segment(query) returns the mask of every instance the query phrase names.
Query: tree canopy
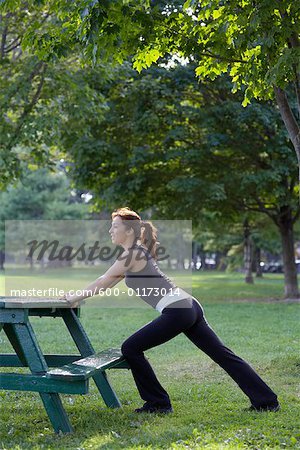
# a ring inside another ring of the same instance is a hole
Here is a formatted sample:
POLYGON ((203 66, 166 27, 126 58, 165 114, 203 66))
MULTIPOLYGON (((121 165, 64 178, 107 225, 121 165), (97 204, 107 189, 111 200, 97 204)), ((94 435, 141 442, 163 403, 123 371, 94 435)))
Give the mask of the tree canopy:
MULTIPOLYGON (((177 218, 191 217, 195 224, 200 222, 204 212, 208 212, 225 224, 232 224, 241 213, 254 212, 265 214, 273 221, 284 240, 283 251, 290 250, 286 260, 291 262, 295 287, 297 283, 296 269, 293 256, 293 226, 300 213, 296 192, 297 180, 296 156, 288 139, 279 114, 270 102, 253 101, 247 108, 242 108, 239 96, 231 92, 231 83, 226 75, 212 83, 197 83, 193 75, 194 65, 178 66, 173 69, 152 68, 140 76, 128 66, 122 66, 108 84, 101 85, 101 80, 93 86, 101 90, 107 101, 107 110, 100 125, 91 123, 91 135, 78 137, 76 122, 67 135, 73 145, 68 148, 73 164, 67 169, 78 185, 93 192, 95 206, 111 208, 126 203, 142 210, 155 207, 159 212, 160 217, 177 218)), ((92 83, 96 80, 93 74, 92 83)))
POLYGON ((92 0, 78 0, 71 2, 64 0, 39 1, 3 0, 2 10, 8 15, 18 8, 37 13, 28 25, 22 40, 22 45, 35 53, 43 61, 56 60, 66 57, 72 52, 80 52, 84 61, 96 65, 100 61, 112 61, 121 63, 129 57, 133 59, 133 66, 139 71, 150 66, 166 55, 182 56, 196 63, 196 74, 201 78, 213 79, 225 72, 229 74, 232 80, 234 90, 242 90, 244 94, 243 104, 247 105, 252 98, 266 99, 275 98, 288 133, 297 155, 300 168, 300 131, 298 118, 300 111, 300 10, 297 2, 286 0, 272 2, 265 0, 254 2, 247 0, 205 0, 198 2, 193 0, 168 2, 164 0, 138 0, 134 2, 119 0, 113 2, 92 0), (292 95, 287 94, 292 85, 294 90, 292 95))
MULTIPOLYGON (((1 39, 0 62, 1 71, 0 78, 0 107, 1 111, 0 132, 0 189, 4 188, 22 177, 22 169, 26 167, 34 168, 47 166, 55 170, 56 162, 65 155, 61 140, 61 136, 65 129, 66 115, 68 119, 68 126, 71 126, 71 117, 76 118, 76 123, 79 128, 78 133, 89 134, 89 123, 86 117, 91 115, 100 121, 106 106, 101 92, 90 89, 89 84, 85 82, 85 72, 80 65, 78 56, 74 55, 66 60, 53 62, 40 61, 37 56, 21 48, 21 43, 24 38, 26 30, 32 23, 38 22, 40 18, 38 8, 30 13, 24 5, 0 16, 0 33, 1 39)), ((109 77, 109 71, 98 66, 97 71, 104 78, 109 77)))
MULTIPOLYGON (((245 94, 246 102, 253 97, 271 98, 274 85, 284 89, 292 81, 297 81, 300 55, 299 41, 300 25, 300 13, 298 4, 289 0, 274 2, 265 0, 255 3, 249 0, 222 1, 218 0, 204 0, 197 2, 193 0, 181 1, 138 0, 134 2, 119 0, 113 2, 92 0, 77 0, 70 3, 66 0, 38 1, 31 0, 25 5, 30 12, 40 10, 40 16, 31 21, 25 32, 24 45, 35 50, 36 54, 43 60, 65 56, 79 44, 85 58, 90 62, 96 63, 105 59, 121 62, 133 55, 134 67, 139 70, 150 65, 166 54, 176 54, 194 59, 198 64, 196 73, 213 78, 229 70, 236 88, 247 86, 245 94)), ((10 11, 25 4, 19 0, 4 1, 1 2, 5 11, 10 11)))

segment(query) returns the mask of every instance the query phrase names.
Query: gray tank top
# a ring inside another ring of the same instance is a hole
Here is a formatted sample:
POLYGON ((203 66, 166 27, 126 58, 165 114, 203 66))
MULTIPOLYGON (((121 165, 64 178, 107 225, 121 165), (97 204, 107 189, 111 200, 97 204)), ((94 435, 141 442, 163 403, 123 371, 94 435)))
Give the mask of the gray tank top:
POLYGON ((160 299, 166 295, 170 290, 174 290, 178 287, 161 271, 156 262, 147 249, 140 245, 135 244, 132 248, 136 248, 143 252, 147 260, 147 264, 141 271, 135 272, 129 271, 125 272, 125 282, 127 287, 131 288, 147 303, 154 308, 155 308, 160 299))

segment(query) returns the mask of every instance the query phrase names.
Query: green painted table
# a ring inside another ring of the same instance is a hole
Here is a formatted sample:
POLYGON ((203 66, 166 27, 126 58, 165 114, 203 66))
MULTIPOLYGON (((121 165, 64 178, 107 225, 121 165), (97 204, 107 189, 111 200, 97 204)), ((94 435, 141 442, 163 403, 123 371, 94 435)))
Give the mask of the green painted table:
POLYGON ((90 377, 93 379, 106 405, 115 408, 121 405, 107 378, 105 370, 112 368, 129 368, 119 349, 109 349, 96 354, 90 341, 79 319, 79 308, 71 308, 67 301, 53 299, 0 297, 0 331, 5 333, 15 351, 15 354, 0 354, 0 367, 28 367, 31 373, 14 373, 0 372, 0 389, 38 392, 54 429, 58 433, 69 433, 73 431, 60 397, 59 393, 70 394, 86 394, 88 390, 90 377), (79 355, 72 355, 56 354, 44 355, 42 351, 30 322, 31 316, 44 317, 58 317, 62 318, 79 351, 79 355))

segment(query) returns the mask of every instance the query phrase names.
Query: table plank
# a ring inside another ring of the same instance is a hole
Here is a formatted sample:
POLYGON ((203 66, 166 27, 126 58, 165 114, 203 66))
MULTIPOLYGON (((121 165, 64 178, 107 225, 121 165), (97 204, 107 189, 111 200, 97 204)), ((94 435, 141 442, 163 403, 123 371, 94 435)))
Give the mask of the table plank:
POLYGON ((19 308, 23 309, 38 308, 71 308, 70 304, 66 300, 62 300, 53 298, 49 298, 19 297, 0 297, 0 307, 5 309, 10 308, 19 308))

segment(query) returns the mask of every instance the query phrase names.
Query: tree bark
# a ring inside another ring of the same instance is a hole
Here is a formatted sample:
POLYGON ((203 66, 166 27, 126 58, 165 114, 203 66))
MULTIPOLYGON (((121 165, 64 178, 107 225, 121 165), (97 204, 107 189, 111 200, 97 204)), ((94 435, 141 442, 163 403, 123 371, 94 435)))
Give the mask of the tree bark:
POLYGON ((247 219, 245 219, 244 224, 244 262, 245 278, 245 282, 249 284, 253 284, 254 282, 253 276, 252 274, 253 252, 253 246, 251 237, 249 224, 247 219))
POLYGON ((4 271, 5 254, 4 250, 0 249, 0 270, 3 271, 4 271))
MULTIPOLYGON (((7 20, 4 25, 1 38, 0 53, 0 58, 3 59, 5 55, 5 50, 7 35, 8 29, 7 20)), ((1 23, 3 21, 3 17, 1 14, 0 19, 1 23)))
POLYGON ((34 268, 34 264, 32 256, 29 256, 25 259, 29 262, 30 268, 30 270, 33 270, 34 268))
POLYGON ((217 251, 216 254, 216 270, 225 271, 226 269, 226 265, 223 258, 225 256, 224 252, 217 251))
POLYGON ((201 244, 199 251, 199 255, 201 263, 201 270, 205 270, 207 269, 206 262, 206 253, 203 249, 203 247, 201 244))
POLYGON ((299 294, 297 274, 297 269, 295 259, 294 240, 293 225, 292 212, 290 206, 281 206, 281 212, 279 220, 279 227, 281 236, 282 246, 283 265, 284 269, 285 289, 285 298, 299 298, 299 294))
POLYGON ((196 270, 197 268, 196 266, 198 254, 198 243, 194 241, 192 243, 192 253, 193 269, 196 270))
POLYGON ((260 247, 257 247, 256 245, 254 253, 254 257, 255 267, 256 277, 260 278, 263 277, 262 267, 261 267, 260 263, 261 255, 261 251, 260 247))
POLYGON ((280 112, 283 121, 288 132, 289 137, 294 147, 297 156, 298 162, 298 166, 299 180, 298 178, 299 186, 299 203, 300 201, 300 128, 294 115, 290 107, 285 91, 278 87, 274 86, 274 90, 276 99, 280 112))

